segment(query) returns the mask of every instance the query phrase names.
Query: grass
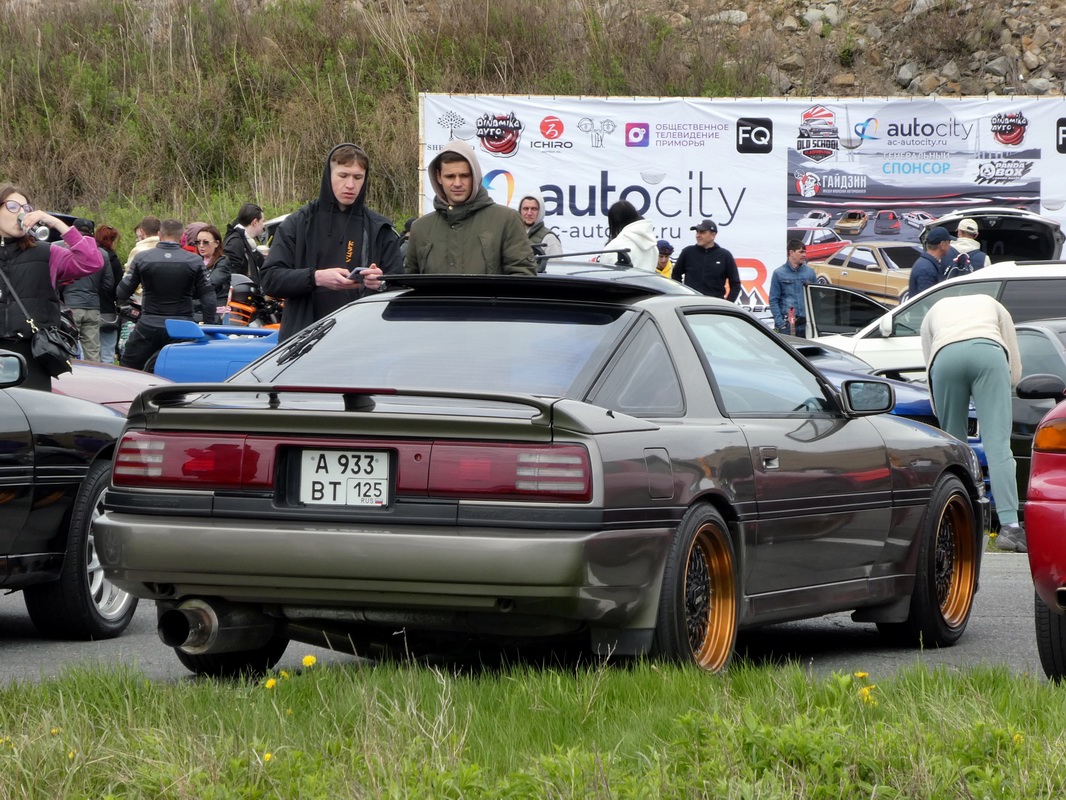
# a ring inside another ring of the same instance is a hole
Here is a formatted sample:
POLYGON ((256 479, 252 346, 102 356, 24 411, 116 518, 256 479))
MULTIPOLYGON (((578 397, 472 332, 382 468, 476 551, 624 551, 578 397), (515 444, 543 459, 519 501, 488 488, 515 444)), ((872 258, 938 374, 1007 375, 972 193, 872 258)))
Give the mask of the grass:
POLYGON ((365 147, 371 158, 370 205, 395 219, 405 219, 418 207, 419 147, 417 93, 753 96, 766 90, 765 65, 773 56, 771 43, 730 38, 729 28, 701 20, 676 28, 635 0, 603 4, 587 0, 444 0, 424 5, 388 0, 367 4, 328 0, 278 0, 268 3, 233 0, 163 0, 145 6, 126 0, 81 0, 77 3, 16 3, 0 0, 0 49, 3 79, 0 83, 0 176, 26 187, 36 205, 60 211, 77 210, 114 225, 110 210, 136 208, 140 214, 218 221, 232 219, 239 204, 252 198, 273 217, 317 196, 324 155, 338 142, 353 141, 365 147), (226 198, 224 215, 215 214, 217 198, 226 198))
POLYGON ((736 666, 720 677, 686 669, 642 663, 626 668, 535 669, 522 667, 471 674, 402 666, 306 668, 249 682, 154 684, 130 669, 73 670, 52 681, 0 689, 0 798, 358 798, 373 797, 492 798, 948 798, 967 797, 1022 798, 1060 796, 1066 789, 1066 689, 998 668, 973 668, 961 672, 915 667, 883 680, 863 673, 816 678, 796 666, 780 668, 736 666))

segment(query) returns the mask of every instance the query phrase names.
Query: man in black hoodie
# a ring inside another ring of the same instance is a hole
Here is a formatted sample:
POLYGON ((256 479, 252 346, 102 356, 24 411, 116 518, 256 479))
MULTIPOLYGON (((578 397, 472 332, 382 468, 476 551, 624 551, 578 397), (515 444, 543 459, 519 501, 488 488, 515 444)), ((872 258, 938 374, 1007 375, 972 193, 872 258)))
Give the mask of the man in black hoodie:
POLYGON ((368 183, 369 161, 365 151, 353 144, 346 143, 334 146, 326 160, 319 196, 286 218, 279 226, 260 274, 261 288, 265 294, 285 299, 279 340, 283 341, 313 322, 371 291, 380 290, 382 274, 402 274, 404 270, 399 251, 400 240, 390 220, 364 207, 368 183), (347 276, 358 266, 368 269, 353 280, 347 276))

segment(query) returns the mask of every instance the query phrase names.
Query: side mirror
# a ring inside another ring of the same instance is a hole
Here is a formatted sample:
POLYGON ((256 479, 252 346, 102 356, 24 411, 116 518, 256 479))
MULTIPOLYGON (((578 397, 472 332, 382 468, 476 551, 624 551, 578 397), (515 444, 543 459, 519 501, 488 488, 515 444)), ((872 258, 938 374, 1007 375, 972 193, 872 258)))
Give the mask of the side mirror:
POLYGON ((846 411, 849 415, 862 416, 884 413, 891 411, 895 404, 894 389, 889 383, 883 381, 869 380, 845 380, 842 386, 842 397, 846 411))
POLYGON ((0 388, 6 388, 19 385, 24 382, 27 373, 26 364, 24 357, 18 353, 7 352, 0 354, 0 388))
POLYGON ((882 337, 891 337, 893 332, 894 325, 893 324, 893 318, 891 314, 886 314, 880 318, 879 329, 882 337))
POLYGON ((1051 374, 1035 374, 1024 377, 1017 386, 1016 393, 1019 398, 1032 400, 1037 399, 1052 399, 1060 401, 1066 398, 1066 383, 1059 376, 1051 374))

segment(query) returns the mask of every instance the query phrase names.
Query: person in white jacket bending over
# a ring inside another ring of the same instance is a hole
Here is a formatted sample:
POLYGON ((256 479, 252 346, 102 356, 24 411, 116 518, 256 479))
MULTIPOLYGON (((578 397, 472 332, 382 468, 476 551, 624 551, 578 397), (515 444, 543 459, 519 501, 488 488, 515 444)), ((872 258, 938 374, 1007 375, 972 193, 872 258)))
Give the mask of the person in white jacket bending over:
POLYGON ((1019 505, 1015 461, 1011 447, 1012 413, 1012 389, 1021 379, 1022 365, 1014 324, 1008 311, 996 300, 986 295, 948 297, 937 301, 928 312, 921 327, 922 350, 928 369, 934 409, 944 431, 966 442, 968 410, 971 397, 975 406, 988 465, 990 482, 1000 523, 996 547, 1022 553, 1027 551, 1024 528, 1019 524, 1019 505))
POLYGON ((609 241, 604 248, 609 251, 614 250, 628 249, 628 253, 605 252, 596 258, 597 262, 605 264, 625 264, 628 256, 629 264, 636 268, 652 272, 656 272, 658 259, 657 241, 650 222, 644 219, 629 201, 618 201, 609 208, 607 216, 609 241))

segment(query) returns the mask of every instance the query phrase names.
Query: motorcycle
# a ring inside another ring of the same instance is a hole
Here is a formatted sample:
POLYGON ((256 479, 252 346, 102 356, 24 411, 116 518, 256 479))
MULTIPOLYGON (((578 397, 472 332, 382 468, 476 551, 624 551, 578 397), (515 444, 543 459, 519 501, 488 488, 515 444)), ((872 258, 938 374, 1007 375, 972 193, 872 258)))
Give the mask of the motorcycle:
POLYGON ((265 296, 258 284, 246 275, 234 275, 232 278, 228 302, 229 314, 228 324, 238 326, 272 328, 279 329, 283 307, 283 300, 265 296))

